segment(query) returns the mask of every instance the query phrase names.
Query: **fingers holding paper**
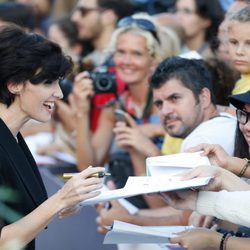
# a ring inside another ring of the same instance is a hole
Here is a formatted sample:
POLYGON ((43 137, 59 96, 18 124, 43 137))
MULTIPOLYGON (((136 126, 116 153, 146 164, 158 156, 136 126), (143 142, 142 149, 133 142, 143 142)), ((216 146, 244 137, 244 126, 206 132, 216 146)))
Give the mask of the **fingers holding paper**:
POLYGON ((213 177, 208 184, 208 185, 201 188, 202 190, 215 191, 221 190, 223 186, 222 180, 222 176, 225 171, 226 173, 226 170, 216 166, 200 166, 195 168, 190 171, 186 172, 183 173, 178 175, 183 180, 189 180, 194 178, 209 177, 213 177))
POLYGON ((182 232, 174 235, 170 238, 170 242, 172 243, 179 244, 185 249, 190 250, 198 250, 213 249, 217 249, 220 244, 221 236, 223 235, 212 230, 201 228, 197 228, 199 229, 193 229, 182 232))
POLYGON ((203 151, 202 155, 208 157, 211 164, 217 165, 223 168, 228 168, 228 162, 230 162, 230 158, 231 158, 221 146, 216 144, 209 144, 203 143, 189 149, 188 150, 187 152, 194 152, 203 151))
POLYGON ((222 190, 233 191, 247 190, 249 189, 249 185, 247 183, 231 172, 225 169, 215 166, 200 166, 190 171, 177 175, 183 180, 187 180, 200 177, 213 177, 208 184, 208 185, 201 188, 199 188, 199 190, 212 191, 218 191, 222 190))

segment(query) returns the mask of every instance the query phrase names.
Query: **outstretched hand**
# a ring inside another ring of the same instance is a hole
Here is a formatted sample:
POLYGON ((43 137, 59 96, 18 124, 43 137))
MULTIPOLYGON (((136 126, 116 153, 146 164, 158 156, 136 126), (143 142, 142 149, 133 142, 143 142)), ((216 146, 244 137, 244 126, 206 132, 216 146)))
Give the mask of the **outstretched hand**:
POLYGON ((179 233, 170 238, 170 242, 173 243, 181 245, 184 249, 191 250, 198 250, 219 249, 220 245, 220 241, 222 236, 221 234, 213 230, 201 228, 196 228, 198 229, 193 229, 182 232, 179 233))
POLYGON ((68 181, 66 183, 56 194, 59 200, 60 207, 60 211, 65 211, 65 209, 68 209, 73 207, 82 201, 88 199, 92 198, 100 194, 100 191, 99 191, 102 187, 102 181, 100 178, 94 177, 88 177, 92 174, 99 172, 106 170, 105 169, 101 167, 88 167, 88 168, 84 170, 78 174, 74 176, 68 181))
POLYGON ((221 146, 216 144, 208 144, 204 143, 188 149, 187 152, 194 152, 203 151, 201 155, 206 156, 208 157, 211 164, 219 166, 226 169, 228 168, 228 164, 231 158, 221 146))

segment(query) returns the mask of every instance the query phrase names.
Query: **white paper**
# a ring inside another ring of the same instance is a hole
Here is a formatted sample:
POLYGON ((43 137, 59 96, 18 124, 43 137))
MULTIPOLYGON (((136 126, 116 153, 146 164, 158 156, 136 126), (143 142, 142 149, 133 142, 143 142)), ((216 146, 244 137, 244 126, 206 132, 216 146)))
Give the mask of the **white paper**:
POLYGON ((148 244, 157 243, 167 243, 169 242, 168 238, 177 233, 183 231, 193 228, 192 226, 140 226, 131 224, 120 221, 114 221, 112 229, 106 235, 104 239, 104 244, 117 244, 126 243, 130 244, 143 243, 150 243, 148 244))
MULTIPOLYGON (((120 204, 121 206, 127 210, 129 214, 133 215, 137 213, 140 210, 137 207, 127 200, 123 198, 117 200, 120 204)), ((105 185, 104 184, 101 190, 103 192, 110 191, 110 189, 105 185)))
POLYGON ((175 178, 163 176, 156 176, 154 177, 150 176, 142 177, 134 176, 130 176, 128 179, 124 188, 106 191, 101 192, 101 194, 93 198, 82 201, 79 205, 92 205, 98 203, 116 199, 125 198, 142 194, 154 193, 170 191, 183 189, 187 189, 191 188, 200 187, 208 184, 211 178, 212 177, 194 178, 195 179, 181 181, 179 178, 175 178))
POLYGON ((168 155, 158 156, 154 157, 150 157, 146 159, 147 174, 153 176, 174 175, 184 171, 187 171, 198 166, 203 165, 210 165, 209 159, 205 156, 201 156, 201 152, 196 152, 194 153, 183 153, 168 155))

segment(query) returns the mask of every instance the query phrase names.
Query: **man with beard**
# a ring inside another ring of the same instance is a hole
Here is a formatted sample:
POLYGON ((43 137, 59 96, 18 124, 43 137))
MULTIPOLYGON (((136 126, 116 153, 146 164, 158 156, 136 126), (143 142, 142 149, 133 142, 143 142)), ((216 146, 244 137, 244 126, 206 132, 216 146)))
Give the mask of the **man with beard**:
MULTIPOLYGON (((202 60, 192 59, 186 59, 179 57, 171 57, 161 62, 154 73, 151 79, 151 86, 153 90, 153 95, 154 103, 158 109, 161 118, 161 122, 167 134, 173 137, 183 139, 181 146, 180 153, 191 147, 203 143, 218 144, 222 146, 228 154, 232 155, 234 151, 234 136, 236 125, 236 119, 228 113, 220 112, 216 109, 215 98, 212 91, 212 83, 210 74, 202 60)), ((120 126, 114 129, 116 135, 116 139, 120 147, 128 147, 138 152, 145 157, 155 156, 159 153, 152 143, 150 144, 148 138, 142 136, 135 142, 132 138, 137 128, 133 128, 131 123, 129 128, 120 124, 120 126)))
POLYGON ((79 39, 90 42, 91 46, 93 47, 93 51, 84 60, 93 62, 93 66, 99 66, 104 64, 106 60, 110 57, 110 54, 105 53, 105 50, 110 40, 111 35, 115 28, 118 20, 123 17, 131 15, 133 10, 132 6, 128 0, 79 0, 74 11, 72 16, 72 20, 76 23, 78 29, 79 39))
POLYGON ((234 148, 234 133, 236 125, 236 120, 230 115, 226 113, 219 113, 215 104, 215 100, 212 89, 211 77, 207 69, 201 60, 192 60, 179 57, 173 57, 163 61, 156 70, 151 80, 151 87, 153 88, 154 102, 160 113, 162 123, 167 133, 172 136, 184 139, 181 148, 181 152, 200 143, 206 143, 219 144, 232 156, 234 148))

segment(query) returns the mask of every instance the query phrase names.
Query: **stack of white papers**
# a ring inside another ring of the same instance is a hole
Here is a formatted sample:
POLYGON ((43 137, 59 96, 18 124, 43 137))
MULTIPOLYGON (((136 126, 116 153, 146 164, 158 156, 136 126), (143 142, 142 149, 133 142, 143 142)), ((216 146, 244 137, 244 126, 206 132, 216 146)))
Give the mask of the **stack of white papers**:
POLYGON ((130 176, 127 181, 125 186, 121 189, 110 190, 101 192, 101 194, 96 197, 86 200, 80 203, 80 205, 90 205, 111 200, 130 197, 142 194, 154 193, 172 191, 176 190, 193 188, 200 187, 207 185, 212 177, 199 178, 195 178, 190 180, 180 180, 179 178, 163 176, 158 176, 152 177, 154 176, 138 177, 130 176))
POLYGON ((147 243, 151 244, 156 243, 164 243, 162 244, 169 243, 168 238, 177 233, 193 228, 192 226, 140 226, 127 223, 120 221, 115 221, 109 231, 106 235, 104 239, 104 244, 118 244, 125 243, 132 244, 147 243))
POLYGON ((209 159, 205 156, 201 156, 201 152, 197 152, 193 153, 183 153, 168 155, 158 156, 154 157, 150 157, 146 159, 147 175, 152 176, 159 176, 168 175, 168 176, 177 174, 181 172, 189 170, 198 166, 205 165, 210 165, 209 159))

